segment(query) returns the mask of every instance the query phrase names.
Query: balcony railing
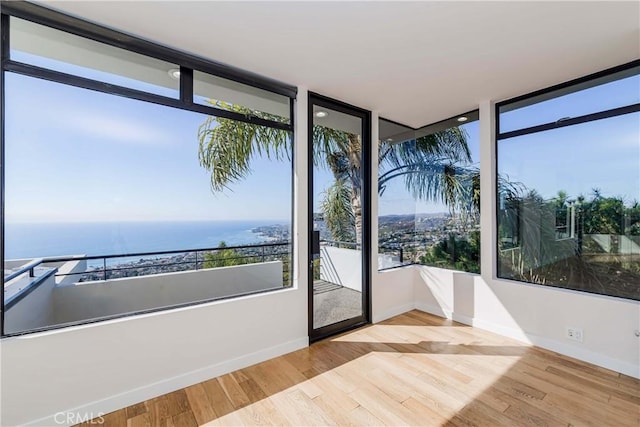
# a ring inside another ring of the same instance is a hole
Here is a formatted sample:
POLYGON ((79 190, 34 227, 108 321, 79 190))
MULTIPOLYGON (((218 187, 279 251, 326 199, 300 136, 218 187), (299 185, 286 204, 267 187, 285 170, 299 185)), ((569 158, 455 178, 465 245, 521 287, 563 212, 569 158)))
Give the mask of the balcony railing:
POLYGON ((39 259, 34 259, 16 268, 11 269, 10 272, 3 275, 3 294, 5 310, 9 309, 15 304, 42 284, 58 270, 43 265, 44 259, 39 259))
POLYGON ((4 276, 4 284, 23 274, 29 271, 29 277, 33 278, 35 275, 34 271, 36 267, 43 263, 43 258, 38 258, 40 259, 35 259, 26 264, 23 265, 18 268, 11 270, 12 271, 4 276))
POLYGON ((19 334, 100 320, 150 312, 278 290, 291 287, 291 241, 280 241, 260 244, 117 254, 50 257, 36 260, 15 260, 5 263, 8 267, 13 266, 16 271, 7 271, 5 286, 5 320, 3 334, 8 335, 19 334), (35 277, 28 277, 32 268, 35 277), (25 297, 33 292, 36 297, 25 297))
POLYGON ((141 252, 122 254, 60 257, 45 258, 44 263, 61 263, 73 261, 87 261, 87 266, 85 270, 56 274, 56 277, 77 276, 79 282, 86 281, 107 280, 117 278, 131 277, 163 273, 185 271, 262 262, 280 260, 286 255, 290 255, 289 247, 291 242, 282 242, 248 245, 163 251, 141 252))

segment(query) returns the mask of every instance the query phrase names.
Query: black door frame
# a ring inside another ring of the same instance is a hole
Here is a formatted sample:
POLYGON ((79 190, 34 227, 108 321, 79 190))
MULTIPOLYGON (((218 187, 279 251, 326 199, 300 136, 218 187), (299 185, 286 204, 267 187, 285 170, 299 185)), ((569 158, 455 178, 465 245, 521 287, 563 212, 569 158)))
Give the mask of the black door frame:
POLYGON ((309 91, 308 102, 308 153, 307 158, 308 180, 308 220, 307 224, 308 232, 308 243, 307 252, 309 257, 308 270, 308 327, 309 341, 314 342, 339 333, 370 323, 371 319, 371 204, 371 112, 309 91), (363 225, 362 248, 362 315, 318 328, 314 328, 313 281, 313 189, 313 125, 314 121, 313 108, 314 104, 319 106, 358 117, 362 120, 362 168, 363 178, 362 201, 362 217, 363 225))

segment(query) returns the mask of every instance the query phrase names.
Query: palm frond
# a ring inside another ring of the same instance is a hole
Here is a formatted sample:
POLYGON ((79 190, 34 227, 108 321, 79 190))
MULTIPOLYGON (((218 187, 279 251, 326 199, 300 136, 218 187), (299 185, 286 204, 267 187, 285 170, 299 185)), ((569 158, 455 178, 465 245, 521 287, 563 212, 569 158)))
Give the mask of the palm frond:
POLYGON ((437 157, 443 157, 454 163, 471 163, 471 157, 467 142, 469 135, 463 128, 457 127, 453 127, 425 136, 417 138, 416 143, 416 147, 419 151, 427 153, 437 157))
POLYGON ((322 195, 321 209, 324 215, 324 221, 333 239, 340 241, 350 242, 355 241, 356 234, 355 221, 355 216, 352 208, 351 197, 352 187, 343 180, 336 180, 322 195))
MULTIPOLYGON (((229 188, 231 184, 246 178, 251 172, 251 159, 263 156, 278 160, 291 158, 291 139, 288 131, 222 118, 209 116, 198 129, 199 150, 198 155, 200 165, 211 173, 210 183, 213 192, 218 192, 229 188)), ((225 109, 268 119, 272 119, 279 116, 254 111, 243 107, 218 101, 211 101, 214 106, 225 109)))
POLYGON ((464 129, 455 127, 400 143, 379 142, 379 165, 380 173, 378 185, 379 194, 382 194, 391 179, 402 178, 406 188, 415 199, 443 203, 447 205, 452 212, 458 211, 477 212, 479 208, 479 174, 476 168, 470 167, 471 158, 467 142, 468 135, 464 129))
POLYGON ((327 160, 333 153, 347 153, 349 149, 350 134, 346 132, 319 125, 313 125, 313 162, 315 166, 323 168, 330 167, 330 165, 327 160))

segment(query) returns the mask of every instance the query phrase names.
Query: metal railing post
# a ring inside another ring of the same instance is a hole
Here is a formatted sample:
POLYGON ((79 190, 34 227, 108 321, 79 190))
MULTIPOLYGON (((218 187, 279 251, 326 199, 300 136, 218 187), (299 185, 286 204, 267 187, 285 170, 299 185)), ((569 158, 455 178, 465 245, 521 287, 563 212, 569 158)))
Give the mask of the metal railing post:
POLYGON ((404 262, 403 255, 403 249, 401 246, 399 249, 399 257, 400 263, 403 263, 404 262))
POLYGON ((195 270, 198 270, 198 253, 196 250, 195 255, 195 270))
POLYGON ((29 277, 35 277, 35 268, 39 265, 45 261, 42 259, 35 259, 30 262, 14 270, 10 273, 4 276, 4 284, 28 272, 29 277))
POLYGON ((106 281, 107 279, 106 261, 106 257, 104 258, 103 259, 103 280, 106 281))

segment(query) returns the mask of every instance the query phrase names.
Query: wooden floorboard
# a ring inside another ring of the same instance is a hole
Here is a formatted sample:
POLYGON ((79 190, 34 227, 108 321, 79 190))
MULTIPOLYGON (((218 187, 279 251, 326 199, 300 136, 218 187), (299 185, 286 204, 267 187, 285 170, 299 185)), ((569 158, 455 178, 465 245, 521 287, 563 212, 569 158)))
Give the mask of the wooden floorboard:
POLYGON ((501 336, 415 310, 385 321, 316 343, 307 348, 125 408, 104 416, 104 426, 211 426, 252 425, 299 426, 324 425, 515 426, 555 426, 640 427, 640 381, 636 379, 546 350, 529 346, 501 336))

